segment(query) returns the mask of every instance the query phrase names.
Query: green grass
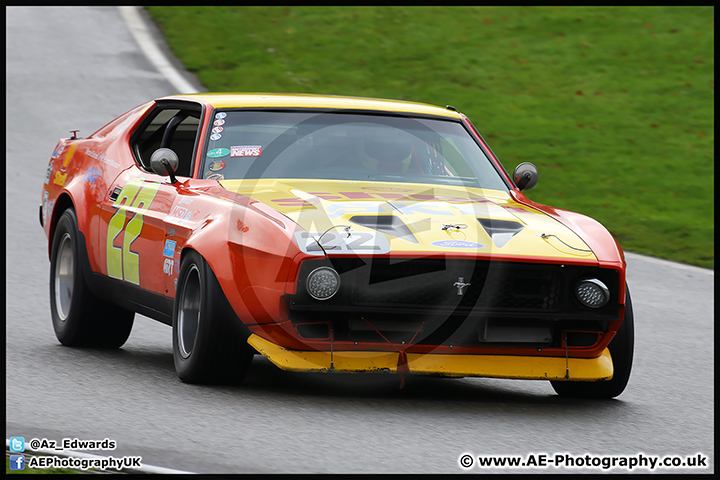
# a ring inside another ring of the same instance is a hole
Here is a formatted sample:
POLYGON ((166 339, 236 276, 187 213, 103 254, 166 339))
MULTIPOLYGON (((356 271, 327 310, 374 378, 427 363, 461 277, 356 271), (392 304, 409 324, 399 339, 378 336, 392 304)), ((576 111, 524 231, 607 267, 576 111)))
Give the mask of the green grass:
POLYGON ((587 214, 605 224, 625 249, 714 269, 714 7, 146 7, 177 56, 210 91, 279 92, 353 95, 417 101, 443 106, 449 103, 468 115, 510 173, 521 161, 533 161, 540 169, 540 184, 527 194, 535 201, 587 214))

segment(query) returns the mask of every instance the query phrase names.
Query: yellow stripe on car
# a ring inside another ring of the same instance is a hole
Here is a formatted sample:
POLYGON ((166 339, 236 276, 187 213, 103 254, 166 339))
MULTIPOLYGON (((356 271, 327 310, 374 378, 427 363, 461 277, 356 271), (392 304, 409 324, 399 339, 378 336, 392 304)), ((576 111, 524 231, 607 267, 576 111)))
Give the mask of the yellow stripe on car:
POLYGON ((373 230, 353 222, 352 218, 357 215, 394 215, 408 227, 416 241, 387 235, 392 252, 425 252, 495 254, 522 257, 597 260, 589 248, 574 232, 545 214, 514 201, 508 193, 496 190, 451 186, 350 181, 294 179, 291 185, 286 179, 253 179, 249 180, 224 180, 219 183, 226 189, 261 202, 282 213, 309 232, 323 232, 338 225, 350 225, 356 232, 373 230), (479 221, 485 219, 500 220, 516 224, 518 229, 503 241, 493 240, 479 221), (460 245, 476 244, 476 248, 453 248, 451 241, 459 241, 460 245), (444 224, 459 224, 465 227, 461 230, 443 229, 444 224))
MULTIPOLYGON (((567 363, 571 378, 566 379, 566 359, 555 357, 541 357, 498 355, 436 354, 406 354, 411 374, 436 374, 452 377, 460 377, 471 376, 522 379, 588 381, 609 380, 613 375, 613 366, 610 351, 606 348, 599 357, 591 359, 568 358, 567 363)), ((377 372, 382 371, 393 372, 397 370, 398 352, 362 351, 338 351, 332 352, 290 350, 273 343, 253 333, 247 342, 281 369, 292 371, 319 372, 328 372, 332 370, 342 372, 377 372)))

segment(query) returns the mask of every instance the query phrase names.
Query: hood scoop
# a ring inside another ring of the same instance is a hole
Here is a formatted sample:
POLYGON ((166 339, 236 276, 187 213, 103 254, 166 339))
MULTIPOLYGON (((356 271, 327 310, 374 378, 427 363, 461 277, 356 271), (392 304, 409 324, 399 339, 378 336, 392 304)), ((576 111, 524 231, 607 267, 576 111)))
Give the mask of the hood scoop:
POLYGON ((524 225, 515 221, 501 220, 485 218, 478 218, 479 222, 491 238, 496 247, 501 248, 515 235, 524 229, 524 225))
POLYGON ((399 218, 392 215, 357 215, 350 218, 349 221, 367 228, 374 229, 386 234, 394 236, 415 243, 419 243, 407 225, 399 218))

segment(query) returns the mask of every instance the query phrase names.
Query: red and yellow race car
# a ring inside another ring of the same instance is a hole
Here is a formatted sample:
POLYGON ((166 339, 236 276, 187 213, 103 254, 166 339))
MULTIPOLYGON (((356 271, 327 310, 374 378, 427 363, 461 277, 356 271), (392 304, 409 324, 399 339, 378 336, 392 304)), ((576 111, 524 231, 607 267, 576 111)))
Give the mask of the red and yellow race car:
POLYGON ((537 183, 538 172, 530 162, 519 165, 511 178, 467 117, 453 109, 408 102, 331 96, 209 93, 163 97, 132 109, 85 138, 62 138, 49 159, 39 218, 49 240, 51 309, 54 329, 62 345, 118 348, 128 339, 136 312, 172 326, 174 364, 180 380, 192 383, 241 381, 258 351, 281 369, 300 371, 379 372, 549 380, 560 395, 606 398, 619 395, 628 383, 633 357, 633 313, 625 276, 626 263, 620 246, 602 225, 586 216, 534 203, 521 192, 537 183))

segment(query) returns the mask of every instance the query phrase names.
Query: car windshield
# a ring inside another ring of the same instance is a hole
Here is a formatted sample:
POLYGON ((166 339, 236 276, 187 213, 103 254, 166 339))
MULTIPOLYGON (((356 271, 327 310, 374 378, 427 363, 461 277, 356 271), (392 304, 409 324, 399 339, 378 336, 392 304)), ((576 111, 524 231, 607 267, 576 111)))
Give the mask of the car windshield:
POLYGON ((436 119, 363 114, 302 112, 245 111, 216 111, 205 151, 202 178, 230 179, 291 178, 422 183, 465 186, 507 190, 506 185, 495 168, 461 123, 436 119))

